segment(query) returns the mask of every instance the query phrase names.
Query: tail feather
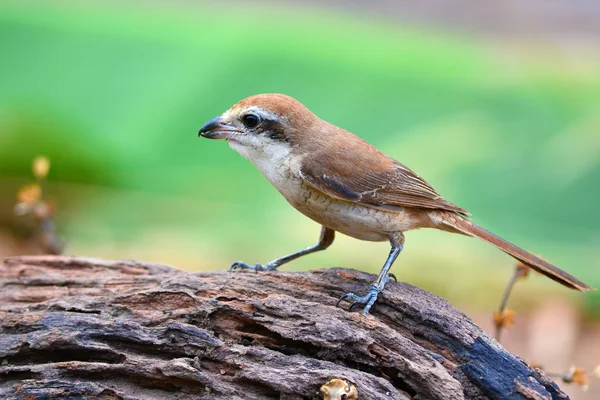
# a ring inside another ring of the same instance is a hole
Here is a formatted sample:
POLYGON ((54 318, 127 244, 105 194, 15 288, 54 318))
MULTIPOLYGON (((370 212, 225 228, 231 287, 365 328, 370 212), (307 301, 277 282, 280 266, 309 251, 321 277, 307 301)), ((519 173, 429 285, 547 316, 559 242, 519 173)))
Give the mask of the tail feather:
POLYGON ((592 290, 592 288, 574 277, 540 258, 512 244, 484 229, 457 215, 445 216, 442 218, 443 224, 458 231, 466 235, 479 238, 491 244, 540 273, 561 284, 569 288, 584 291, 592 290))

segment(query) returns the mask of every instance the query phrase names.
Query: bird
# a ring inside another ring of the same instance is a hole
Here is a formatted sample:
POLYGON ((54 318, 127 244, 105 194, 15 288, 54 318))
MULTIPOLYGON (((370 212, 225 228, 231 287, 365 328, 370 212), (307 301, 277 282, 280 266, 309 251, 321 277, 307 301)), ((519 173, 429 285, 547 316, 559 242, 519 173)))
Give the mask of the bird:
POLYGON ((564 271, 475 224, 466 210, 446 200, 425 180, 403 164, 382 152, 355 134, 322 120, 296 99, 283 94, 270 93, 250 96, 238 102, 219 116, 206 122, 198 132, 198 137, 226 140, 231 148, 250 161, 295 209, 321 225, 321 233, 317 244, 266 263, 253 265, 238 261, 231 265, 230 270, 272 271, 284 264, 303 256, 326 249, 333 243, 336 231, 363 241, 389 241, 391 250, 377 278, 364 294, 346 293, 338 300, 338 306, 344 301, 352 302, 349 309, 362 305, 364 314, 368 314, 377 298, 391 278, 395 278, 390 269, 404 247, 405 239, 404 233, 413 229, 431 228, 478 238, 498 248, 519 261, 564 286, 581 291, 588 291, 592 288, 564 271))

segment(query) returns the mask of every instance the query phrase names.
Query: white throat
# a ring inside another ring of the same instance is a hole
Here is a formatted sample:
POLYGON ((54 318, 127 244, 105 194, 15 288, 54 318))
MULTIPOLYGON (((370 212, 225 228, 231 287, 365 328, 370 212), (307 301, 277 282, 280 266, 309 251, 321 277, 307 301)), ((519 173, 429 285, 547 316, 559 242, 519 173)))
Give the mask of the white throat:
POLYGON ((288 143, 284 142, 280 142, 264 138, 258 139, 258 138, 246 143, 242 143, 235 140, 229 140, 230 147, 254 164, 267 179, 278 189, 284 184, 283 179, 289 179, 290 167, 290 147, 288 143))

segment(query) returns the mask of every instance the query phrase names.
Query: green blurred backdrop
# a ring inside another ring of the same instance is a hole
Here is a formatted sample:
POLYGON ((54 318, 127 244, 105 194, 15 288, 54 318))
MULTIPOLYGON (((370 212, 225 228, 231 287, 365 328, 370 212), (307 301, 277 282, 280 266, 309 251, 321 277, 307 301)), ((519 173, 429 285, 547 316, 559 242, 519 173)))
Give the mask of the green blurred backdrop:
MULTIPOLYGON (((69 254, 159 261, 192 270, 226 269, 232 261, 264 262, 316 242, 320 227, 293 210, 252 166, 224 143, 197 139, 198 127, 245 96, 266 92, 282 92, 298 98, 322 118, 360 135, 421 174, 446 198, 472 211, 475 222, 539 254, 596 287, 600 286, 600 207, 600 59, 519 41, 501 40, 394 21, 315 5, 238 3, 233 6, 186 2, 146 3, 1 2, 0 7, 0 225, 0 256, 24 252, 15 234, 13 210, 17 188, 31 180, 31 159, 44 154, 52 160, 48 192, 57 205, 57 225, 69 254)), ((496 305, 514 264, 510 257, 475 240, 439 232, 419 231, 407 234, 407 247, 393 269, 400 278, 460 303, 491 310, 496 305)), ((377 272, 389 251, 386 243, 363 243, 343 236, 328 251, 290 264, 287 270, 338 265, 377 272)), ((537 276, 515 293, 515 302, 535 304, 543 293, 569 296, 590 314, 600 312, 599 295, 577 296, 537 276)))

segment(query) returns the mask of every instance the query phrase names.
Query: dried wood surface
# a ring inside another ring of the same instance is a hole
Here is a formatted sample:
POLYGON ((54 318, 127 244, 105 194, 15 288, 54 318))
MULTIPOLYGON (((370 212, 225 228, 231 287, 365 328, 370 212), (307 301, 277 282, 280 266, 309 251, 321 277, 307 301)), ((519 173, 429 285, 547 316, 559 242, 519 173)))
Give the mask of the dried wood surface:
POLYGON ((102 398, 117 399, 320 399, 319 387, 332 378, 341 378, 356 385, 360 399, 567 399, 566 395, 545 375, 506 350, 465 316, 444 300, 409 284, 390 282, 369 315, 336 308, 337 299, 346 292, 364 293, 374 276, 340 268, 297 273, 287 272, 250 273, 238 272, 189 273, 162 265, 137 262, 49 256, 8 258, 0 268, 0 399, 102 398))

